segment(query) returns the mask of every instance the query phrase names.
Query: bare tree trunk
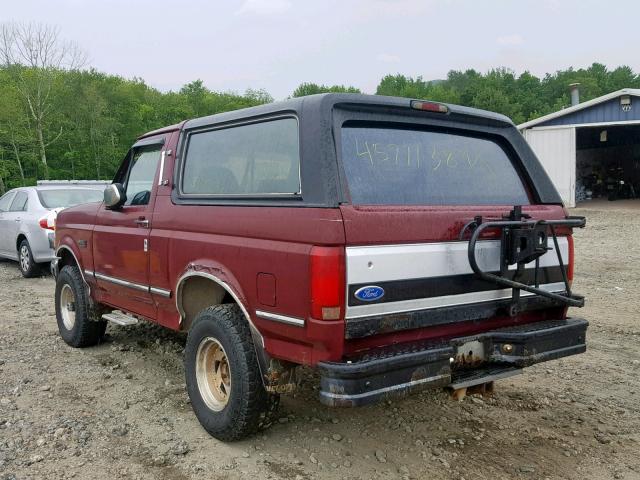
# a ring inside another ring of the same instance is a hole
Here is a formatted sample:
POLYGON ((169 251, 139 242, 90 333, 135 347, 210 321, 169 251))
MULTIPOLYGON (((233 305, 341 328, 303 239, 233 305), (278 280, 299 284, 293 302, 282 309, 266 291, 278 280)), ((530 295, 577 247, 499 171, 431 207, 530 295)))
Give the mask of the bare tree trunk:
POLYGON ((71 161, 72 175, 72 179, 75 180, 76 178, 75 169, 75 165, 73 157, 74 157, 72 150, 71 144, 72 143, 68 142, 68 147, 70 155, 71 161))
POLYGON ((46 150, 42 126, 40 122, 36 120, 36 133, 39 151, 40 159, 43 165, 44 173, 44 179, 48 180, 49 178, 48 167, 47 163, 46 150))
POLYGON ((60 40, 58 28, 36 23, 23 24, 9 23, 1 23, 0 28, 0 64, 12 76, 17 90, 28 108, 28 114, 34 121, 32 133, 37 143, 37 155, 42 163, 45 179, 49 178, 46 149, 61 136, 62 128, 56 138, 47 142, 44 129, 50 116, 53 105, 51 94, 57 76, 64 70, 73 70, 85 64, 86 56, 75 43, 60 40))
MULTIPOLYGON (((0 196, 4 195, 6 191, 6 186, 3 178, 1 174, 0 177, 0 196)), ((4 163, 4 149, 0 148, 0 157, 1 163, 4 163)))
POLYGON ((25 180, 23 168, 21 163, 19 150, 14 136, 12 134, 11 144, 13 148, 14 153, 21 177, 22 185, 25 186, 25 180))
POLYGON ((97 180, 100 180, 100 161, 98 152, 98 148, 96 140, 96 130, 93 117, 90 120, 90 136, 95 165, 96 166, 97 180))

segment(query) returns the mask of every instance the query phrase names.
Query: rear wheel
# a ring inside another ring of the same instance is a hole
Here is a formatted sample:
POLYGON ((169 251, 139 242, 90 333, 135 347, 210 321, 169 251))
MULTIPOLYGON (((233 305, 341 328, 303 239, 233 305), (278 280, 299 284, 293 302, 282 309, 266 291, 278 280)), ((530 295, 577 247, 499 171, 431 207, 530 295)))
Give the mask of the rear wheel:
POLYGON ((86 286, 78 268, 74 266, 67 265, 60 272, 56 280, 55 301, 56 316, 59 332, 64 341, 72 347, 85 347, 94 345, 100 342, 104 335, 106 327, 106 321, 98 319, 99 314, 93 307, 89 299, 86 286))
POLYGON ((266 391, 263 385, 254 347, 248 326, 238 306, 229 304, 209 307, 197 315, 189 332, 185 353, 186 383, 192 406, 198 419, 207 432, 218 439, 226 441, 239 440, 269 426, 272 416, 277 408, 279 397, 266 391))
POLYGON ((27 278, 31 278, 37 276, 41 271, 39 265, 35 261, 28 241, 25 238, 20 244, 18 250, 18 255, 19 267, 23 277, 27 278))

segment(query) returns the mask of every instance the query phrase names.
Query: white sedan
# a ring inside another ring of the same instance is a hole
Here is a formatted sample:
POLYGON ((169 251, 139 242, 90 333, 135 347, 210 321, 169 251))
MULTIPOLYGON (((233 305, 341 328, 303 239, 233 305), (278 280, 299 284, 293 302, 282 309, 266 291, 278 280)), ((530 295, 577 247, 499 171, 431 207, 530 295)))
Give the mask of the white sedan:
POLYGON ((47 266, 55 257, 53 247, 55 224, 55 219, 57 212, 65 208, 83 203, 100 202, 103 198, 103 187, 93 188, 74 186, 37 186, 12 189, 0 198, 0 257, 18 261, 19 267, 24 277, 32 277, 41 273, 41 266, 47 266))

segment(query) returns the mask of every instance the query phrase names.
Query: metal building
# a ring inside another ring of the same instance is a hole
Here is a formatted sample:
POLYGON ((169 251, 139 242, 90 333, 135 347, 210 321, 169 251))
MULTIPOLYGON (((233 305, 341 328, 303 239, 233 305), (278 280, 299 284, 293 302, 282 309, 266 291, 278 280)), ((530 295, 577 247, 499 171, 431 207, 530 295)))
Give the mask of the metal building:
POLYGON ((546 169, 567 206, 575 206, 576 202, 593 198, 607 198, 612 201, 621 198, 640 198, 640 89, 623 89, 579 104, 578 89, 575 83, 572 87, 572 106, 528 122, 518 126, 546 169))

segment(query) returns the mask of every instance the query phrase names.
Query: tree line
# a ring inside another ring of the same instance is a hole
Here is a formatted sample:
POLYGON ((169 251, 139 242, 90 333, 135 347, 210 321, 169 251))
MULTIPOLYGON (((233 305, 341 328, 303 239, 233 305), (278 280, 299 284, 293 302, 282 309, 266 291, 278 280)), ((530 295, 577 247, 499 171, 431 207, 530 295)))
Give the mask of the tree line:
MULTIPOLYGON (((192 118, 272 102, 273 98, 264 90, 248 90, 243 93, 211 91, 200 79, 187 84, 177 91, 161 92, 138 78, 128 79, 98 71, 87 66, 86 54, 77 45, 63 40, 56 28, 38 24, 1 24, 0 29, 0 193, 17 186, 33 184, 39 179, 110 179, 135 138, 148 131, 192 118)), ((570 103, 568 84, 580 82, 582 100, 587 100, 621 88, 640 88, 640 76, 626 65, 610 70, 601 64, 596 63, 585 69, 567 69, 539 78, 526 71, 519 75, 504 67, 484 73, 473 70, 449 72, 446 79, 429 81, 400 74, 384 76, 378 84, 375 94, 409 97, 459 104, 501 112, 518 123, 561 109, 570 103)), ((299 85, 290 96, 297 97, 326 92, 360 93, 359 89, 346 85, 323 85, 305 82, 299 85)))

